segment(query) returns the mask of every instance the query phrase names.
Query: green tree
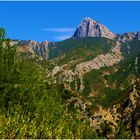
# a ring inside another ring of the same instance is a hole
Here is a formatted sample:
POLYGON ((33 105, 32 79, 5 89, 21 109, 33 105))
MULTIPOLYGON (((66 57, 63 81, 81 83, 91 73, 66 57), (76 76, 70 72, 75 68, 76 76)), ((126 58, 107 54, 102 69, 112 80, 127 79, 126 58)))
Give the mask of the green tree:
POLYGON ((126 128, 126 127, 121 121, 118 127, 119 128, 119 132, 116 134, 116 138, 123 139, 130 139, 132 135, 131 132, 131 130, 126 128))
POLYGON ((0 27, 0 41, 3 41, 4 40, 6 36, 6 32, 4 28, 0 27))

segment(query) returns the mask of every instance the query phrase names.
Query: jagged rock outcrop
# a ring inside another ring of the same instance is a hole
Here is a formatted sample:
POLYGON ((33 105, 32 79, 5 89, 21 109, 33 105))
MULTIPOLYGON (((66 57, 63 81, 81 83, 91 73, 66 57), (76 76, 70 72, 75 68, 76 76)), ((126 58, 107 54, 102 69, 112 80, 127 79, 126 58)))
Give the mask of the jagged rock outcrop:
POLYGON ((31 40, 27 41, 19 41, 19 44, 28 46, 32 47, 33 50, 37 55, 42 56, 47 60, 48 58, 48 52, 49 54, 48 45, 48 41, 40 42, 38 42, 31 40))
POLYGON ((78 38, 91 37, 107 37, 105 38, 113 39, 115 36, 115 34, 114 34, 110 31, 102 24, 98 22, 97 22, 92 19, 88 17, 86 18, 84 18, 76 30, 73 36, 74 37, 78 38))
POLYGON ((121 42, 122 43, 124 43, 128 41, 133 41, 134 39, 139 40, 140 40, 140 31, 136 32, 131 32, 125 33, 121 35, 117 34, 119 35, 116 35, 117 40, 121 42))
POLYGON ((38 56, 41 56, 44 57, 47 61, 49 52, 48 45, 49 44, 48 41, 41 42, 37 42, 32 40, 26 40, 28 41, 24 40, 15 40, 17 41, 13 41, 12 40, 11 45, 18 45, 19 48, 20 46, 23 50, 31 52, 35 52, 38 56))
POLYGON ((139 41, 140 40, 140 31, 136 33, 136 37, 139 41))

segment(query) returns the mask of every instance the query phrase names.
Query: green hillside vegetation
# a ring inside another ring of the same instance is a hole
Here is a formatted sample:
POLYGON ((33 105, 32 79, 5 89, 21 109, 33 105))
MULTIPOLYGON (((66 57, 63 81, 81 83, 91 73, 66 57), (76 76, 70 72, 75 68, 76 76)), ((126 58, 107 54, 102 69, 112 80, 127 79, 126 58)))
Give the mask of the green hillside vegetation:
POLYGON ((84 75, 84 83, 85 87, 83 92, 84 96, 90 95, 88 94, 93 91, 96 92, 98 92, 94 98, 93 96, 93 104, 100 105, 105 106, 103 107, 108 107, 114 104, 119 101, 120 102, 122 102, 124 100, 125 96, 125 94, 130 86, 134 83, 137 78, 139 78, 140 70, 140 62, 139 64, 140 59, 139 55, 140 45, 140 41, 136 41, 137 40, 122 45, 122 52, 125 58, 125 59, 120 62, 112 67, 104 67, 99 70, 93 70, 89 72, 84 75), (138 58, 138 63, 137 65, 138 69, 138 73, 136 72, 135 65, 135 60, 137 56, 138 58), (128 45, 131 47, 128 55, 128 50, 126 47, 127 44, 128 45), (111 73, 108 75, 103 73, 106 72, 111 73), (117 71, 116 72, 113 70, 117 69, 117 71), (106 81, 106 83, 103 82, 106 81), (108 87, 105 86, 107 85, 108 87))
POLYGON ((94 58, 98 55, 100 54, 104 54, 108 52, 115 44, 115 42, 106 38, 100 38, 96 37, 98 38, 85 38, 81 39, 73 38, 65 40, 61 42, 56 42, 54 46, 54 44, 49 46, 50 49, 49 54, 49 58, 53 60, 50 61, 56 64, 54 65, 62 65, 74 60, 77 61, 73 64, 75 65, 82 61, 86 61, 90 60, 94 58), (53 58, 55 59, 52 59, 53 58))
POLYGON ((98 136, 95 132, 90 126, 88 120, 82 121, 78 117, 73 114, 68 112, 66 106, 62 101, 64 96, 66 92, 62 85, 49 85, 46 79, 44 70, 40 68, 40 66, 33 62, 27 59, 23 59, 17 51, 15 47, 9 45, 9 40, 5 38, 5 31, 1 27, 0 32, 0 66, 1 64, 0 71, 0 139, 29 138, 33 138, 31 139, 40 138, 84 138, 95 138, 98 136))

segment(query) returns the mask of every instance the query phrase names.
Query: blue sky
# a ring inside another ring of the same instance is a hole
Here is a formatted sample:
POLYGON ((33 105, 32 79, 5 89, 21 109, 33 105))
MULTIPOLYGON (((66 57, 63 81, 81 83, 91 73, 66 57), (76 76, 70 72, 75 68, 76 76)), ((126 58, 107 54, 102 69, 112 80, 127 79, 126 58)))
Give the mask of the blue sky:
POLYGON ((13 39, 31 40, 42 41, 46 40, 51 41, 59 41, 69 37, 73 34, 76 28, 84 17, 90 17, 102 23, 109 28, 112 32, 116 33, 131 32, 140 31, 140 2, 94 2, 55 2, 23 2, 0 2, 0 26, 6 28, 7 32, 7 36, 13 39))

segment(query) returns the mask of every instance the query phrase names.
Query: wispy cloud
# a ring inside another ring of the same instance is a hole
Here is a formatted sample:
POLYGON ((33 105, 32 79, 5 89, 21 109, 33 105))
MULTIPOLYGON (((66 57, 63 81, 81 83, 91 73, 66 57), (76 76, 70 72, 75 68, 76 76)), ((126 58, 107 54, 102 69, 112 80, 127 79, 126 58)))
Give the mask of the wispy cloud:
POLYGON ((71 32, 75 31, 75 28, 45 28, 43 29, 42 30, 42 31, 55 32, 71 32))
POLYGON ((58 36, 54 37, 54 39, 60 41, 60 40, 64 40, 69 38, 73 35, 60 35, 62 36, 58 36))

